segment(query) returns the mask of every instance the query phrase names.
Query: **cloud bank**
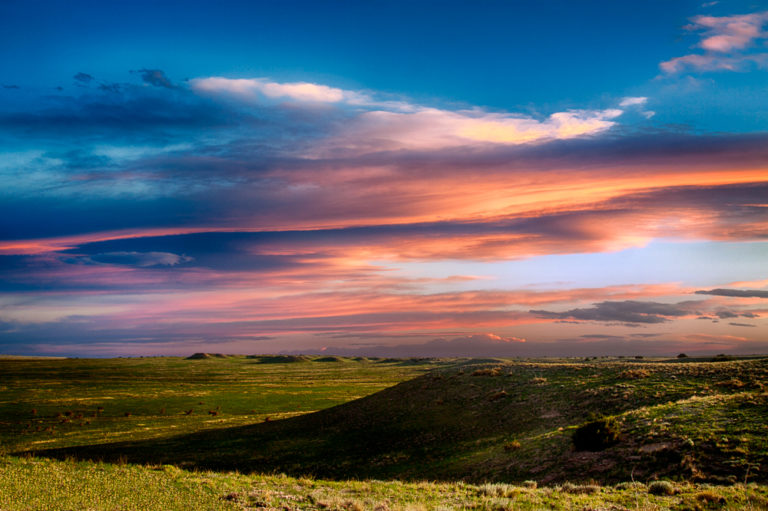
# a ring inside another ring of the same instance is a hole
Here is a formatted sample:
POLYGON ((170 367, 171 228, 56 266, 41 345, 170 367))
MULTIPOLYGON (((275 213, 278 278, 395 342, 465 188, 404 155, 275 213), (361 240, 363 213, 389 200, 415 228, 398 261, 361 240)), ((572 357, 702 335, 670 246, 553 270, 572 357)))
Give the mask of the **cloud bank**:
MULTIPOLYGON (((148 67, 132 74, 132 82, 107 83, 87 73, 75 75, 78 94, 42 98, 30 109, 9 101, 0 112, 0 131, 9 143, 0 161, 0 281, 2 292, 0 350, 67 351, 67 339, 78 339, 80 350, 95 354, 178 353, 213 342, 232 352, 345 348, 351 341, 402 347, 388 353, 498 354, 571 353, 613 345, 619 352, 691 344, 701 335, 744 337, 739 350, 756 344, 765 328, 764 275, 745 275, 758 283, 735 284, 718 276, 692 286, 678 282, 641 282, 627 270, 619 283, 584 286, 537 277, 547 284, 536 290, 507 283, 502 278, 522 272, 517 263, 567 256, 589 256, 650 247, 656 242, 742 244, 757 260, 768 237, 767 176, 768 138, 765 134, 698 134, 670 128, 658 131, 632 130, 621 124, 652 102, 646 96, 627 96, 590 108, 559 109, 544 113, 501 112, 475 106, 424 105, 407 98, 316 83, 210 77, 183 82, 148 67), (720 320, 750 318, 754 329, 720 320), (410 272, 419 265, 430 265, 419 277, 410 272)), ((574 275, 592 270, 599 282, 602 269, 573 267, 574 275)), ((741 51, 735 38, 730 51, 741 51)))

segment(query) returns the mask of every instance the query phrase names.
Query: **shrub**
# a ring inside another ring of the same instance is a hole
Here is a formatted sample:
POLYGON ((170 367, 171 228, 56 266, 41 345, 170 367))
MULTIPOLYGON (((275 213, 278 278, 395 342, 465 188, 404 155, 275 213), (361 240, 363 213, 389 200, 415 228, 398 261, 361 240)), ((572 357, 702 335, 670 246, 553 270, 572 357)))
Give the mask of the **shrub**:
POLYGON ((640 482, 633 481, 631 482, 623 482, 616 485, 616 489, 621 490, 632 490, 645 489, 645 484, 640 482))
POLYGON ((617 443, 619 439, 620 427, 617 421, 612 418, 602 418, 589 422, 577 428, 572 437, 573 443, 577 451, 601 451, 617 443))
POLYGON ((472 376, 500 376, 502 369, 501 367, 495 367, 493 368, 484 368, 475 370, 472 374, 472 376))
POLYGON ((501 497, 508 498, 516 496, 519 492, 519 489, 515 486, 503 483, 486 483, 478 488, 478 494, 494 497, 501 497))
POLYGON ((517 450, 521 448, 521 443, 517 440, 513 440, 504 444, 504 450, 506 451, 510 451, 517 450))
POLYGON ((724 505, 726 502, 725 498, 712 491, 708 490, 704 490, 699 492, 693 497, 698 501, 709 504, 715 504, 724 505))
POLYGON ((745 386, 746 384, 737 378, 733 378, 733 379, 726 381, 725 381, 718 383, 718 385, 734 389, 739 389, 745 386))
POLYGON ((688 355, 684 353, 679 353, 681 354, 677 355, 677 358, 680 359, 684 358, 688 358, 688 355))
POLYGON ((503 390, 490 394, 489 399, 491 401, 495 401, 503 398, 507 396, 509 394, 505 391, 503 390))
POLYGON ((636 379, 645 378, 650 376, 650 372, 646 369, 639 368, 637 369, 630 369, 623 372, 619 375, 623 379, 636 379))
POLYGON ((676 489, 674 484, 668 481, 653 481, 648 487, 648 492, 651 494, 661 496, 668 496, 676 494, 676 489))
POLYGON ((327 356, 323 357, 317 358, 312 361, 316 362, 341 362, 344 360, 340 357, 334 356, 327 356))
POLYGON ((532 489, 536 489, 538 485, 538 483, 536 481, 532 480, 527 480, 522 483, 522 484, 524 487, 532 489))
POLYGON ((305 362, 310 361, 308 357, 301 355, 283 355, 265 356, 251 355, 246 358, 251 358, 258 359, 258 364, 271 364, 294 363, 305 362))

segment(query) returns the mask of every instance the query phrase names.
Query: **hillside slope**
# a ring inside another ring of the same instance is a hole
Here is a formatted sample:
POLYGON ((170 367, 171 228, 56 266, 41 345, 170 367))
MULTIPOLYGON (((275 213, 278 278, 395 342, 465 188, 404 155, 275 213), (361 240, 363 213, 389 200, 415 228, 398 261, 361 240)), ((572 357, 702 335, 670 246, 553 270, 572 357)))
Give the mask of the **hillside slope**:
POLYGON ((296 418, 143 442, 131 442, 46 451, 39 455, 178 465, 186 468, 233 469, 250 472, 277 472, 333 478, 449 479, 515 481, 534 479, 544 483, 595 479, 604 482, 663 477, 715 481, 768 480, 768 396, 763 389, 768 382, 768 360, 724 362, 658 363, 613 362, 607 363, 483 363, 441 369, 350 403, 296 418), (574 429, 595 415, 614 415, 621 428, 618 443, 600 452, 575 452, 571 439, 574 429))

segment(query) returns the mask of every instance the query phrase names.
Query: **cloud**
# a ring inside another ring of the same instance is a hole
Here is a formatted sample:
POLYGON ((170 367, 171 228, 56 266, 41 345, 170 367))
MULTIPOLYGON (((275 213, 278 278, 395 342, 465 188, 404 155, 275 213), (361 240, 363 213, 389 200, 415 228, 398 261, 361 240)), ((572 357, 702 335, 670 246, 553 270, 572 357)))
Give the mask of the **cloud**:
POLYGON ((656 115, 654 111, 640 109, 647 103, 648 99, 647 97, 625 97, 619 104, 620 108, 640 108, 639 111, 641 115, 647 119, 649 119, 656 115))
POLYGON ((553 139, 566 139, 600 133, 613 127, 623 110, 615 108, 596 110, 573 110, 553 113, 543 120, 520 114, 488 112, 477 108, 453 111, 434 108, 399 100, 376 99, 366 92, 348 90, 307 82, 279 83, 264 78, 236 79, 210 77, 190 80, 191 88, 198 93, 233 98, 253 104, 261 104, 274 99, 301 103, 330 104, 354 108, 358 112, 338 135, 323 140, 322 144, 327 150, 375 151, 405 149, 436 149, 484 143, 501 144, 516 144, 553 139))
POLYGON ((758 39, 765 38, 766 34, 761 28, 768 20, 768 11, 753 14, 721 17, 707 16, 697 16, 692 19, 692 24, 686 27, 690 30, 704 30, 704 37, 698 45, 707 51, 726 52, 744 49, 758 39))
POLYGON ((171 89, 175 89, 176 87, 165 74, 164 71, 157 69, 141 69, 137 71, 140 75, 143 82, 149 85, 171 89))
POLYGON ((648 99, 647 97, 625 97, 619 104, 620 107, 639 106, 646 104, 648 99))
POLYGON ((768 34, 762 29, 768 20, 768 11, 749 14, 719 17, 709 16, 697 16, 691 19, 691 23, 685 29, 700 33, 701 39, 697 46, 704 50, 704 54, 691 54, 671 59, 660 64, 661 69, 668 74, 680 73, 687 70, 700 71, 715 71, 719 70, 738 71, 746 69, 750 65, 761 67, 768 66, 768 53, 750 51, 756 42, 768 38, 768 34))
POLYGON ((89 74, 81 72, 77 72, 73 77, 73 78, 77 83, 82 84, 88 84, 94 80, 93 76, 89 74))
POLYGON ((122 89, 121 84, 117 83, 103 83, 99 85, 98 89, 105 92, 114 93, 120 93, 122 89))
POLYGON ((422 343, 387 345, 373 345, 349 348, 337 347, 329 347, 323 352, 341 355, 352 356, 357 355, 387 357, 500 357, 521 356, 531 350, 525 347, 525 339, 514 337, 506 337, 491 333, 479 333, 450 338, 438 338, 422 343))
POLYGON ((764 54, 746 55, 731 57, 727 57, 716 55, 701 55, 695 54, 677 57, 659 64, 663 70, 668 73, 679 73, 687 70, 710 71, 718 71, 722 70, 731 71, 741 71, 747 69, 749 65, 754 65, 761 68, 768 66, 768 53, 764 54))
POLYGON ((543 318, 552 319, 570 319, 584 321, 601 321, 646 324, 654 324, 666 322, 673 318, 683 317, 691 314, 691 305, 696 302, 684 302, 676 304, 671 304, 656 302, 643 302, 630 300, 620 301, 606 301, 596 304, 591 308, 581 308, 560 312, 555 312, 543 310, 530 310, 531 313, 543 318))
POLYGON ((691 341, 701 342, 710 344, 725 343, 741 343, 749 340, 747 338, 743 337, 728 335, 697 334, 689 334, 684 336, 684 339, 691 341))
POLYGON ((554 113, 542 120, 519 115, 494 113, 479 111, 450 111, 428 108, 423 108, 416 112, 408 113, 381 111, 366 112, 356 119, 341 136, 329 142, 335 147, 354 150, 429 150, 483 144, 505 144, 514 145, 556 139, 567 139, 605 132, 616 124, 614 120, 624 112, 618 109, 592 110, 576 110, 554 113))
POLYGON ((165 252, 108 252, 91 255, 89 259, 95 262, 108 264, 144 267, 161 266, 174 266, 183 263, 192 261, 192 257, 165 252))
POLYGON ((210 77, 190 80, 192 89, 201 93, 229 95, 242 100, 258 102, 268 99, 280 99, 314 103, 337 103, 366 104, 371 101, 367 96, 361 93, 309 82, 278 83, 264 78, 240 79, 233 79, 218 77, 210 77))
POLYGON ((743 297, 747 298, 751 297, 758 298, 768 298, 768 291, 762 290, 749 290, 716 288, 718 289, 704 290, 696 290, 694 294, 705 295, 723 296, 730 297, 743 297))
POLYGON ((751 324, 739 323, 731 322, 728 324, 732 326, 743 327, 756 327, 756 325, 751 324))
MULTIPOLYGON (((403 277, 399 266, 440 261, 446 265, 521 259, 546 254, 592 253, 644 246, 653 239, 751 241, 767 239, 765 163, 768 159, 768 139, 765 134, 715 135, 610 131, 622 112, 645 107, 641 97, 624 98, 617 109, 566 111, 538 117, 473 108, 439 109, 404 101, 388 103, 372 93, 289 87, 263 87, 246 100, 231 93, 128 84, 108 93, 94 87, 75 97, 41 98, 38 108, 0 112, 0 131, 38 150, 4 154, 0 161, 0 229, 5 234, 0 242, 0 281, 5 292, 55 297, 48 304, 19 305, 13 313, 28 318, 81 317, 71 331, 96 333, 114 325, 116 342, 134 343, 138 337, 179 342, 265 335, 275 337, 274 347, 321 333, 337 335, 399 335, 408 340, 441 337, 442 346, 465 343, 525 353, 555 321, 564 322, 572 344, 603 341, 623 350, 631 335, 585 334, 583 320, 653 326, 700 313, 715 319, 724 299, 706 298, 695 307, 672 303, 694 290, 674 286, 618 286, 596 289, 486 291, 490 284, 477 282, 477 290, 443 293, 445 281, 403 277), (102 320, 101 302, 119 302, 124 309, 102 320), (84 302, 75 312, 65 306, 75 297, 84 302), (492 328, 499 339, 472 333, 492 328), (180 331, 158 326, 163 322, 180 325, 180 331)), ((729 302, 730 318, 758 316, 729 302)), ((726 286, 760 288, 760 283, 730 283, 726 286)))

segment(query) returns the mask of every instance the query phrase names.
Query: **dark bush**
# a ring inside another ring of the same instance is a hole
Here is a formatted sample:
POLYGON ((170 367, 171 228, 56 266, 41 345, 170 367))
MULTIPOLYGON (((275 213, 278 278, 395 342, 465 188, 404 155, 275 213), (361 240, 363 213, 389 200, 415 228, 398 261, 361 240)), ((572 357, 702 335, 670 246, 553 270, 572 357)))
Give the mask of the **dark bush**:
POLYGON ((619 439, 620 427, 616 420, 611 418, 602 418, 589 422, 577 428, 572 437, 573 443, 577 451, 601 451, 617 443, 619 439))
POLYGON ((327 356, 323 357, 317 358, 312 361, 316 362, 341 362, 344 360, 340 357, 332 356, 327 356))
POLYGON ((668 481, 653 481, 648 487, 648 491, 650 494, 662 496, 670 496, 675 494, 677 490, 674 484, 668 481))
POLYGON ((247 358, 257 358, 260 364, 273 364, 291 363, 304 362, 309 361, 308 357, 301 355, 274 355, 272 356, 250 356, 247 358))
POLYGON ((680 353, 677 357, 678 359, 687 358, 688 358, 688 355, 684 353, 680 353))

